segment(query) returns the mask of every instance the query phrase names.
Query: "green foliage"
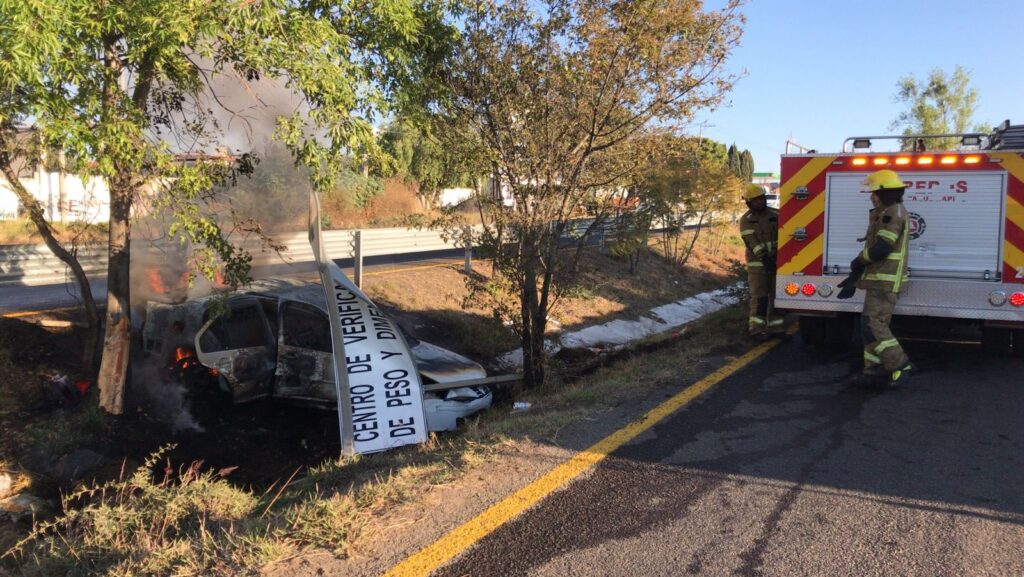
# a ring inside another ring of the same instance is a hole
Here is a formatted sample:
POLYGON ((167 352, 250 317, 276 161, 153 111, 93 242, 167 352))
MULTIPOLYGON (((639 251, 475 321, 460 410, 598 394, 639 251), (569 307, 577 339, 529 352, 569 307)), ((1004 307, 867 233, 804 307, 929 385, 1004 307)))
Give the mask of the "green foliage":
POLYGON ((492 187, 475 198, 485 229, 474 245, 492 247, 495 275, 501 279, 503 292, 517 296, 518 306, 501 305, 501 316, 509 312, 524 345, 524 368, 528 387, 543 382, 543 339, 553 279, 573 267, 574 256, 563 257, 557 246, 574 219, 587 215, 595 225, 579 237, 581 242, 616 211, 627 191, 657 153, 652 136, 680 131, 699 110, 719 104, 734 79, 721 66, 738 41, 742 19, 737 13, 739 1, 729 1, 719 10, 704 11, 700 4, 683 0, 637 0, 630 2, 576 0, 478 2, 464 14, 464 40, 459 44, 448 80, 452 95, 435 135, 447 136, 468 128, 475 134, 480 163, 493 178, 492 187))
MULTIPOLYGON (((465 146, 454 147, 446 146, 429 132, 429 127, 418 128, 409 119, 402 119, 389 124, 381 140, 382 147, 394 160, 393 171, 381 169, 382 175, 386 177, 397 176, 408 182, 415 182, 418 187, 418 194, 436 205, 442 187, 471 186, 475 181, 475 174, 480 169, 474 169, 475 159, 465 146)), ((472 141, 473 135, 463 129, 458 136, 448 135, 445 142, 454 142, 460 138, 465 142, 472 141)))
MULTIPOLYGON (((901 130, 903 135, 955 134, 969 132, 989 132, 992 128, 986 124, 977 124, 973 119, 979 96, 978 92, 969 86, 971 77, 969 72, 957 64, 950 77, 940 68, 933 69, 926 79, 919 80, 910 75, 899 79, 896 101, 908 107, 890 125, 891 130, 901 130)), ((926 139, 925 144, 929 149, 955 149, 959 144, 959 138, 926 139)), ((912 150, 915 143, 907 139, 902 145, 903 150, 912 150)))
POLYGON ((726 162, 729 168, 732 172, 741 182, 748 183, 752 181, 754 170, 754 160, 749 150, 740 151, 733 143, 728 149, 726 162))
MULTIPOLYGON (((351 154, 387 162, 374 137, 370 120, 398 109, 413 110, 437 96, 437 85, 430 80, 450 50, 457 31, 444 21, 447 4, 423 0, 400 0, 384 3, 358 1, 337 5, 320 1, 248 0, 96 2, 89 0, 0 1, 0 129, 12 134, 16 124, 29 125, 46 149, 66 151, 69 171, 107 180, 118 215, 138 199, 153 199, 174 213, 173 230, 194 242, 207 245, 209 257, 224 260, 231 282, 244 281, 248 264, 245 253, 229 248, 220 220, 211 217, 211 189, 232 185, 243 165, 230 166, 238 158, 224 157, 217 161, 182 162, 177 153, 212 153, 223 141, 231 123, 244 123, 248 111, 240 111, 224 93, 258 93, 274 80, 294 96, 288 116, 280 118, 276 135, 317 188, 330 191, 340 179, 348 177, 351 154)), ((373 193, 373 186, 357 190, 362 203, 373 193)), ((205 274, 217 267, 198 266, 205 274)))

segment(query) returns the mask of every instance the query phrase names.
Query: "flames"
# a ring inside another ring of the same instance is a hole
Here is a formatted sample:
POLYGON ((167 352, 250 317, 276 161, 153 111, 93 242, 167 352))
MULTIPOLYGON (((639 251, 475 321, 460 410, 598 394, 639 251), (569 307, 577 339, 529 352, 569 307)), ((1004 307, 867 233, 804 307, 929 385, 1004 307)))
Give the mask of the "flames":
MULTIPOLYGON (((175 350, 175 356, 174 365, 175 369, 184 373, 197 368, 201 368, 202 366, 194 350, 187 347, 177 347, 175 350)), ((210 368, 205 371, 212 377, 217 377, 219 374, 215 368, 210 368)))

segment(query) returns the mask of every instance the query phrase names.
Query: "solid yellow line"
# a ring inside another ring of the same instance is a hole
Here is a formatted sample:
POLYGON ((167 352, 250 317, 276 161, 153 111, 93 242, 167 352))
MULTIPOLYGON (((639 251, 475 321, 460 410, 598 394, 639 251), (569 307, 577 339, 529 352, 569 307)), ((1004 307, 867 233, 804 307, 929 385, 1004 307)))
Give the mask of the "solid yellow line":
POLYGON ((384 577, 420 577, 428 575, 504 524, 540 501, 554 491, 567 484, 613 452, 740 369, 758 358, 778 344, 777 339, 762 344, 705 377, 648 412, 643 417, 610 435, 556 467, 541 477, 450 532, 389 570, 384 577))
POLYGON ((7 313, 0 315, 4 318, 15 318, 40 314, 46 313, 70 311, 81 307, 65 307, 32 311, 25 311, 13 313, 7 313))
POLYGON ((363 276, 370 276, 397 273, 446 267, 450 267, 459 263, 456 261, 443 264, 428 265, 396 269, 363 273, 363 276))

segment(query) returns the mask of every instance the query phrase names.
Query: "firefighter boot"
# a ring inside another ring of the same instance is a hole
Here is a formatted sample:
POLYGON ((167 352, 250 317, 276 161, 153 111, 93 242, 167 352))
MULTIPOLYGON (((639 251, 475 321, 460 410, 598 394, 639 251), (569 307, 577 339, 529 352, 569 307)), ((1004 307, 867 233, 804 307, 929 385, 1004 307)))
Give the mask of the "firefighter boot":
POLYGON ((918 370, 916 366, 908 362, 905 366, 892 372, 888 385, 893 388, 897 388, 906 385, 913 373, 916 373, 918 370))

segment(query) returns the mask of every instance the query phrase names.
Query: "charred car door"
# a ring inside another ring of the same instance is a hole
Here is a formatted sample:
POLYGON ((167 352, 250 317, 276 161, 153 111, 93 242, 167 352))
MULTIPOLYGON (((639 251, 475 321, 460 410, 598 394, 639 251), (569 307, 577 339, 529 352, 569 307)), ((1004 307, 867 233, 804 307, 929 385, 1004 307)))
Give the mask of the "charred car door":
POLYGON ((246 295, 230 298, 227 303, 229 312, 206 321, 196 336, 195 343, 200 362, 205 366, 216 369, 226 383, 234 401, 241 402, 269 395, 274 376, 277 352, 276 333, 265 310, 265 303, 255 297, 246 295))
POLYGON ((329 322, 325 312, 314 306, 298 301, 282 300, 279 312, 280 333, 274 391, 274 398, 284 401, 300 402, 305 405, 321 405, 327 408, 335 408, 336 396, 334 382, 332 345, 329 322))

